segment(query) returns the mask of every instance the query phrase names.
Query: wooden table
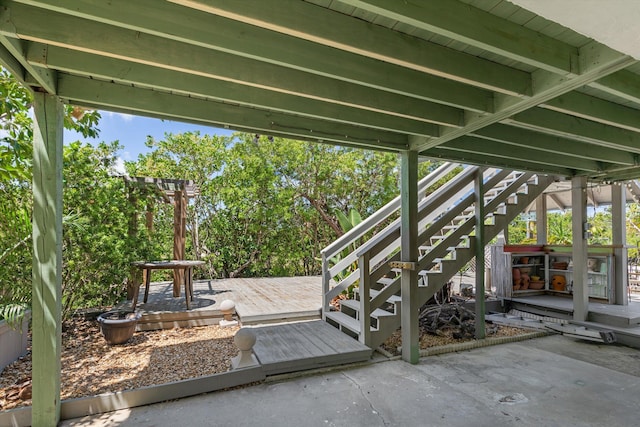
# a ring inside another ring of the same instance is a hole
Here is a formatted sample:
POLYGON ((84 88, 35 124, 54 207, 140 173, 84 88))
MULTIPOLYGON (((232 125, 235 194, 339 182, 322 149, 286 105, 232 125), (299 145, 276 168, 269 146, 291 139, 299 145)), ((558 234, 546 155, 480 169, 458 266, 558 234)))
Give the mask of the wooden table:
MULTIPOLYGON (((186 305, 187 309, 190 309, 190 303, 193 298, 193 291, 192 272, 194 266, 203 265, 205 261, 189 260, 171 260, 167 261, 139 261, 131 263, 131 265, 142 270, 143 274, 145 277, 145 289, 144 302, 146 303, 148 299, 149 290, 151 279, 151 271, 164 269, 167 270, 183 270, 186 305)), ((132 309, 135 310, 139 292, 139 286, 135 286, 132 309)))

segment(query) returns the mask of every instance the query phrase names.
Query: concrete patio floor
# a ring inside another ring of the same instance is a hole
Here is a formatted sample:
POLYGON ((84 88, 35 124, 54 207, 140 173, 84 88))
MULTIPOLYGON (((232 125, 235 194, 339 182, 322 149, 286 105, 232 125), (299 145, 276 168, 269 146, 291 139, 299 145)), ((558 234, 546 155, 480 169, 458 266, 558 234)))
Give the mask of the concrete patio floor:
POLYGON ((424 358, 415 366, 398 360, 327 371, 305 376, 288 377, 254 386, 61 422, 61 426, 172 426, 176 425, 207 426, 510 426, 637 426, 637 403, 640 390, 640 351, 626 347, 601 345, 558 336, 552 336, 528 341, 424 358))

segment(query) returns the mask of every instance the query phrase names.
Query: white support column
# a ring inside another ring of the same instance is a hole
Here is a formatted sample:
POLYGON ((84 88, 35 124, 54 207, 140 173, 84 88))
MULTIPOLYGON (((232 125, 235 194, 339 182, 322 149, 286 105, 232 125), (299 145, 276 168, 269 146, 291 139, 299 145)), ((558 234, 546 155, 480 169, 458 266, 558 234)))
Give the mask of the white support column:
POLYGON ((588 296, 589 292, 587 280, 588 276, 587 256, 586 221, 587 215, 586 192, 586 177, 573 177, 572 182, 572 221, 573 251, 573 292, 574 320, 583 321, 587 320, 588 310, 588 296))
POLYGON ((547 196, 543 192, 536 200, 536 239, 538 245, 542 245, 547 244, 547 196))
MULTIPOLYGON (((401 261, 416 264, 418 259, 418 248, 417 244, 418 228, 418 194, 417 187, 418 153, 414 151, 402 151, 401 156, 401 261)), ((420 305, 418 298, 418 278, 416 269, 403 268, 401 275, 402 310, 401 317, 402 343, 402 359, 411 363, 419 363, 419 334, 418 313, 420 305)))
POLYGON ((62 175, 63 119, 63 105, 57 97, 47 94, 35 92, 34 98, 33 179, 33 246, 32 345, 32 380, 33 387, 32 424, 36 426, 56 426, 60 417, 61 337, 61 293, 62 271, 62 175))
POLYGON ((476 262, 475 285, 475 339, 481 339, 485 338, 485 269, 484 242, 484 206, 484 195, 483 168, 478 168, 474 182, 475 204, 475 218, 476 222, 475 235, 475 254, 476 262))
POLYGON ((613 289, 616 305, 628 305, 628 276, 626 238, 626 201, 625 186, 615 184, 611 186, 612 202, 612 242, 614 246, 614 273, 613 277, 614 283, 613 289))

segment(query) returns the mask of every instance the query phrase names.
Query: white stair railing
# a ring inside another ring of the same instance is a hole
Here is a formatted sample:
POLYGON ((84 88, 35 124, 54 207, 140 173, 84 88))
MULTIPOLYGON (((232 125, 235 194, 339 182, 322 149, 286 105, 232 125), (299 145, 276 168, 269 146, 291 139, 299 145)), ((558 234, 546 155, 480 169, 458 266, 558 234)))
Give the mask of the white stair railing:
MULTIPOLYGON (((322 261, 323 307, 323 311, 328 311, 331 299, 357 281, 360 273, 356 270, 349 272, 345 278, 343 274, 352 265, 358 261, 356 253, 358 242, 362 237, 370 233, 399 211, 401 204, 400 196, 398 196, 321 251, 322 261), (330 292, 334 289, 333 296, 329 297, 330 292), (349 249, 347 253, 343 254, 344 249, 349 249)), ((423 194, 443 178, 458 168, 462 169, 460 164, 452 163, 445 163, 418 182, 418 194, 423 194)))
MULTIPOLYGON (((399 300, 400 284, 399 270, 392 269, 389 262, 399 260, 400 234, 400 220, 396 219, 364 243, 359 242, 363 236, 390 219, 399 209, 399 198, 396 206, 387 205, 384 210, 386 217, 380 213, 323 251, 323 317, 368 345, 377 345, 398 327, 400 306, 399 300), (358 299, 341 301, 340 312, 330 311, 330 301, 355 283, 358 299), (333 266, 328 265, 332 253, 334 258, 333 266), (341 311, 346 309, 350 316, 341 311)), ((420 297, 426 300, 474 256, 473 240, 468 237, 475 228, 475 216, 468 213, 473 211, 476 198, 473 192, 474 180, 480 169, 476 167, 464 167, 451 179, 420 202, 418 219, 421 232, 418 237, 418 245, 425 248, 418 261, 420 297)), ((534 174, 494 169, 483 169, 484 193, 482 199, 487 214, 483 226, 489 239, 496 235, 500 227, 504 228, 531 197, 535 197, 543 188, 534 185, 539 181, 534 174), (536 194, 525 194, 534 187, 536 194), (493 220, 493 225, 486 221, 493 220)), ((446 174, 446 165, 435 172, 446 174)), ((544 188, 550 183, 550 178, 544 178, 544 188)), ((425 181, 435 183, 439 178, 425 181)))

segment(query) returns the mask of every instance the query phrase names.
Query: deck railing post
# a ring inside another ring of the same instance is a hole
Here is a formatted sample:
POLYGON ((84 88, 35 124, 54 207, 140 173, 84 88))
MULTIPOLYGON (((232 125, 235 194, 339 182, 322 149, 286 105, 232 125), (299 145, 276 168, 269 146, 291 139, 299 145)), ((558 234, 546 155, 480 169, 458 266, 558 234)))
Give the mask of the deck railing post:
POLYGON ((359 303, 360 329, 359 341, 366 345, 370 345, 371 341, 371 316, 370 283, 370 253, 368 251, 358 259, 360 276, 359 287, 359 295, 360 299, 359 303))
POLYGON ((330 310, 330 302, 327 295, 330 289, 329 285, 331 280, 329 269, 329 261, 325 252, 322 252, 322 316, 323 320, 327 320, 326 319, 325 313, 330 310))

